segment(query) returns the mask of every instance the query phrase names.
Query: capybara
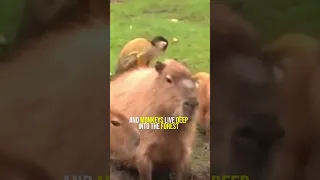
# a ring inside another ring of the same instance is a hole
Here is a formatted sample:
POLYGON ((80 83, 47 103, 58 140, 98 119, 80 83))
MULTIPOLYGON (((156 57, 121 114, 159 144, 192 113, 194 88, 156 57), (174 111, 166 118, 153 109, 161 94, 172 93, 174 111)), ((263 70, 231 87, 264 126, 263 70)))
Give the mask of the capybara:
POLYGON ((10 52, 5 53, 6 62, 0 65, 0 117, 1 121, 0 144, 6 151, 18 154, 24 159, 28 159, 38 164, 56 180, 63 179, 67 175, 89 175, 93 177, 108 175, 109 167, 109 125, 106 121, 109 117, 109 106, 108 102, 109 80, 108 70, 109 46, 108 38, 109 34, 109 28, 105 19, 94 18, 88 15, 78 21, 66 18, 61 24, 56 21, 54 29, 49 28, 40 35, 22 42, 19 47, 14 45, 10 52))
POLYGON ((320 124, 319 107, 320 97, 319 92, 320 84, 319 63, 320 53, 318 43, 317 41, 305 36, 302 38, 306 38, 305 42, 292 41, 290 47, 284 48, 285 52, 291 59, 290 65, 286 66, 281 82, 278 86, 279 90, 278 98, 279 102, 278 107, 281 121, 285 129, 286 135, 283 140, 283 143, 280 147, 274 160, 274 173, 269 179, 281 180, 290 180, 288 179, 299 180, 315 179, 318 177, 319 167, 319 135, 320 124))
POLYGON ((270 61, 274 64, 274 72, 276 76, 277 81, 281 81, 287 68, 290 68, 290 66, 301 66, 298 64, 305 63, 310 63, 314 64, 314 63, 318 62, 317 55, 319 48, 319 41, 305 34, 288 33, 290 34, 285 34, 281 36, 273 42, 263 48, 263 59, 270 61))
POLYGON ((115 160, 128 159, 132 157, 135 153, 140 141, 140 134, 138 130, 134 127, 132 127, 129 123, 129 118, 125 116, 121 113, 118 111, 114 109, 110 109, 110 159, 115 160))
POLYGON ((210 137, 210 74, 209 74, 205 72, 198 72, 192 77, 195 78, 198 82, 197 95, 199 103, 198 109, 197 109, 195 118, 199 121, 200 126, 205 130, 205 133, 207 137, 210 137))
POLYGON ((165 52, 168 46, 168 43, 167 39, 162 36, 156 36, 150 41, 144 38, 137 38, 130 41, 123 47, 120 53, 116 70, 115 74, 119 74, 134 68, 141 67, 148 67, 150 64, 152 60, 153 60, 165 52))
POLYGON ((8 152, 5 152, 1 150, 0 155, 0 179, 7 180, 54 180, 48 173, 48 172, 39 165, 38 164, 26 159, 20 158, 17 154, 13 154, 8 152))
POLYGON ((284 136, 284 132, 278 121, 275 106, 274 98, 275 94, 274 89, 274 78, 271 66, 258 58, 261 54, 261 51, 258 36, 251 24, 247 22, 225 5, 220 3, 211 2, 211 56, 211 73, 210 77, 211 83, 211 87, 214 93, 210 94, 212 101, 210 102, 211 108, 211 141, 210 145, 211 157, 211 174, 218 175, 231 175, 233 174, 248 175, 251 180, 259 180, 265 177, 263 172, 268 167, 268 159, 272 154, 272 149, 277 145, 277 141, 284 136))
MULTIPOLYGON (((193 118, 195 109, 198 104, 196 96, 196 87, 190 71, 183 65, 174 60, 170 59, 163 62, 156 62, 154 68, 145 68, 133 70, 125 73, 111 81, 110 94, 110 105, 130 117, 164 117, 181 116, 188 117, 188 121, 184 124, 179 124, 179 128, 174 130, 154 129, 150 129, 140 130, 141 140, 135 158, 135 164, 138 169, 141 180, 148 180, 152 179, 152 171, 164 168, 169 168, 174 172, 177 180, 182 180, 189 160, 196 131, 196 122, 193 118)), ((138 123, 132 125, 138 128, 138 123)))

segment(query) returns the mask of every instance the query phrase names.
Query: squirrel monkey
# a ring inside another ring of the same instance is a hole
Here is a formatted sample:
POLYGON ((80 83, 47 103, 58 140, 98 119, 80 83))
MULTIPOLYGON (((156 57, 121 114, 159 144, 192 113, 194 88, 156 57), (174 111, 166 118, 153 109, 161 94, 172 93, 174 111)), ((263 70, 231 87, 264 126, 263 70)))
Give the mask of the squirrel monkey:
POLYGON ((115 74, 118 74, 133 68, 140 67, 148 67, 153 59, 157 58, 159 56, 165 52, 168 46, 168 42, 167 39, 162 36, 159 36, 155 37, 150 41, 146 39, 142 38, 137 38, 130 41, 124 46, 120 53, 120 58, 119 56, 117 68, 115 74))

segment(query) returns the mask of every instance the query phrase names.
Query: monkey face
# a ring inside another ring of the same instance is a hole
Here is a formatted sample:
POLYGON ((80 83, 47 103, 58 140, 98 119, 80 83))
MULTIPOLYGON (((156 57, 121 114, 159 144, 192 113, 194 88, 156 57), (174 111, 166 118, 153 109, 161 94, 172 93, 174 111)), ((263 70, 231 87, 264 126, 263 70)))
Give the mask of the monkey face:
POLYGON ((168 40, 162 36, 156 36, 158 37, 154 37, 151 42, 151 44, 155 47, 160 48, 158 49, 162 49, 163 52, 165 52, 168 46, 168 40))

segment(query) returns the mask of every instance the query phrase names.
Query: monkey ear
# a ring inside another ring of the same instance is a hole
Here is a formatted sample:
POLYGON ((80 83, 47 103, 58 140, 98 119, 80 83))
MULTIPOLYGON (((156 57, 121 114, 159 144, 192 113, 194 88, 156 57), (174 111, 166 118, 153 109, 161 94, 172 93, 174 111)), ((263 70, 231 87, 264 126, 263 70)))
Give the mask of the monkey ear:
POLYGON ((155 70, 160 74, 166 66, 167 65, 159 61, 157 61, 155 65, 155 70))

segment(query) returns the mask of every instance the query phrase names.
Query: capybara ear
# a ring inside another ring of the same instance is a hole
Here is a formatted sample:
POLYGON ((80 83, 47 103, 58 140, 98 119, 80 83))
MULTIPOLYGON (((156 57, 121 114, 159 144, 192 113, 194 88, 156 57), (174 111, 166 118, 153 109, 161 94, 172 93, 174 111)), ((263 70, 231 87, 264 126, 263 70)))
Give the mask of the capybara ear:
POLYGON ((120 126, 120 123, 118 121, 112 120, 111 119, 111 123, 115 126, 120 126))
POLYGON ((163 70, 165 67, 167 65, 159 61, 157 61, 155 65, 155 70, 160 74, 163 70))

